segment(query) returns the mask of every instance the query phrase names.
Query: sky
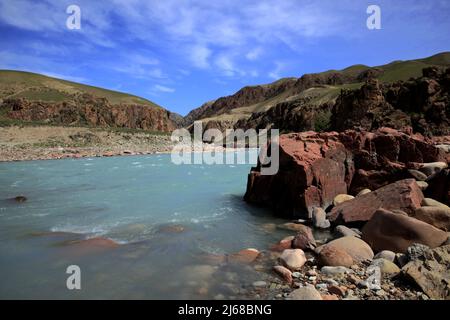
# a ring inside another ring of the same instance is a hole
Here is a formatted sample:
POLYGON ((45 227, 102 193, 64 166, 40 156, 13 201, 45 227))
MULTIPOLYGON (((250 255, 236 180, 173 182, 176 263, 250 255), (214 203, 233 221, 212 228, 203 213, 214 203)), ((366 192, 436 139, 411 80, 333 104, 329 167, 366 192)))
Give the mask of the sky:
POLYGON ((437 53, 450 50, 450 0, 371 0, 196 0, 130 0, 126 1, 72 0, 0 0, 0 69, 24 70, 129 93, 146 98, 172 111, 183 115, 207 101, 232 94, 244 86, 269 83, 283 77, 299 77, 304 74, 344 68, 354 64, 379 65, 393 61, 427 57, 437 53), (381 10, 381 29, 369 30, 366 23, 369 16, 367 9, 369 5, 378 5, 381 10), (77 5, 80 9, 80 29, 68 29, 66 22, 71 14, 66 12, 69 5, 77 5))

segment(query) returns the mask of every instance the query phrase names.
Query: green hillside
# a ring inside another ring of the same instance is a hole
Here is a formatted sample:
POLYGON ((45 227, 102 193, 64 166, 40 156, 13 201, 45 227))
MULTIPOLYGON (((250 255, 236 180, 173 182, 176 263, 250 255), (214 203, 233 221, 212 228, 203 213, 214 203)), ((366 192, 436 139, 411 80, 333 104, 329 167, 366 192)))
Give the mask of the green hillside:
POLYGON ((40 101, 57 102, 70 99, 73 94, 82 93, 88 93, 98 97, 106 98, 112 104, 118 104, 122 103, 131 104, 141 104, 161 108, 156 104, 143 98, 120 92, 82 84, 65 80, 58 79, 30 72, 7 70, 0 70, 0 99, 11 98, 17 97, 35 101, 40 100, 40 101))

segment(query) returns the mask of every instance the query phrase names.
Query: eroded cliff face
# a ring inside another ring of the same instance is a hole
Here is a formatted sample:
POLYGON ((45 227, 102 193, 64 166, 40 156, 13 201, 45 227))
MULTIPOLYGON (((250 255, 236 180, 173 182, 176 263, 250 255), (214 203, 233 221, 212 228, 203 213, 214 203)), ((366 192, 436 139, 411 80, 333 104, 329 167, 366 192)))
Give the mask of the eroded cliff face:
POLYGON ((141 129, 153 131, 169 132, 176 128, 176 124, 170 118, 170 112, 161 108, 135 104, 110 104, 107 99, 95 97, 88 94, 80 94, 74 96, 72 100, 57 103, 33 101, 29 101, 25 99, 8 99, 4 100, 0 108, 8 118, 25 121, 35 121, 54 124, 69 125, 85 125, 97 127, 119 127, 135 129, 141 129))
POLYGON ((374 79, 369 79, 359 90, 343 91, 337 100, 332 112, 331 125, 333 130, 340 131, 357 127, 370 131, 382 127, 388 127, 399 129, 411 126, 414 132, 418 132, 428 136, 435 135, 450 135, 450 69, 443 71, 433 67, 423 69, 423 77, 404 82, 398 82, 384 86, 374 79))

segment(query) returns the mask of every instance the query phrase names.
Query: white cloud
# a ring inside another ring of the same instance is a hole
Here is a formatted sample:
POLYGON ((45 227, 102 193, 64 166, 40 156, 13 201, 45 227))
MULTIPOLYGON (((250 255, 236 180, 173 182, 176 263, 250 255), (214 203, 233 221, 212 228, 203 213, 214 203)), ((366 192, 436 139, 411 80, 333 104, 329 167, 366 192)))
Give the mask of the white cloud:
POLYGON ((152 87, 152 92, 156 92, 171 93, 175 92, 175 90, 176 89, 165 86, 157 84, 152 87))
POLYGON ((280 61, 276 61, 275 64, 275 68, 271 71, 269 72, 268 77, 274 79, 274 80, 278 80, 283 77, 282 76, 281 74, 287 66, 286 63, 280 61))
POLYGON ((263 51, 261 47, 257 47, 248 52, 245 57, 249 60, 252 61, 256 60, 260 57, 263 52, 263 51))
POLYGON ((200 45, 196 45, 188 49, 189 51, 188 55, 191 61, 196 67, 205 69, 209 67, 209 58, 211 55, 211 50, 204 46, 200 45))

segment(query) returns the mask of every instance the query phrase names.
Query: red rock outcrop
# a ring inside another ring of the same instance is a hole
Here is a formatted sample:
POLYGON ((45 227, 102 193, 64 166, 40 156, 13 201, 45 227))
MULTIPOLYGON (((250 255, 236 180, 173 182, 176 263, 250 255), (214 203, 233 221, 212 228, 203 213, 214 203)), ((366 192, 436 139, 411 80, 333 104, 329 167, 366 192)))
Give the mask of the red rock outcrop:
POLYGON ((360 190, 367 188, 374 190, 399 180, 409 177, 407 170, 412 162, 427 162, 442 161, 445 157, 445 153, 420 136, 412 136, 389 128, 382 128, 372 133, 361 131, 349 130, 339 133, 334 132, 324 133, 308 132, 284 135, 280 136, 279 149, 280 157, 278 174, 271 176, 264 176, 260 174, 260 165, 252 169, 249 175, 245 200, 251 203, 272 208, 277 215, 292 217, 304 217, 310 215, 314 207, 321 207, 325 209, 332 204, 335 195, 348 193, 357 194, 360 190))

